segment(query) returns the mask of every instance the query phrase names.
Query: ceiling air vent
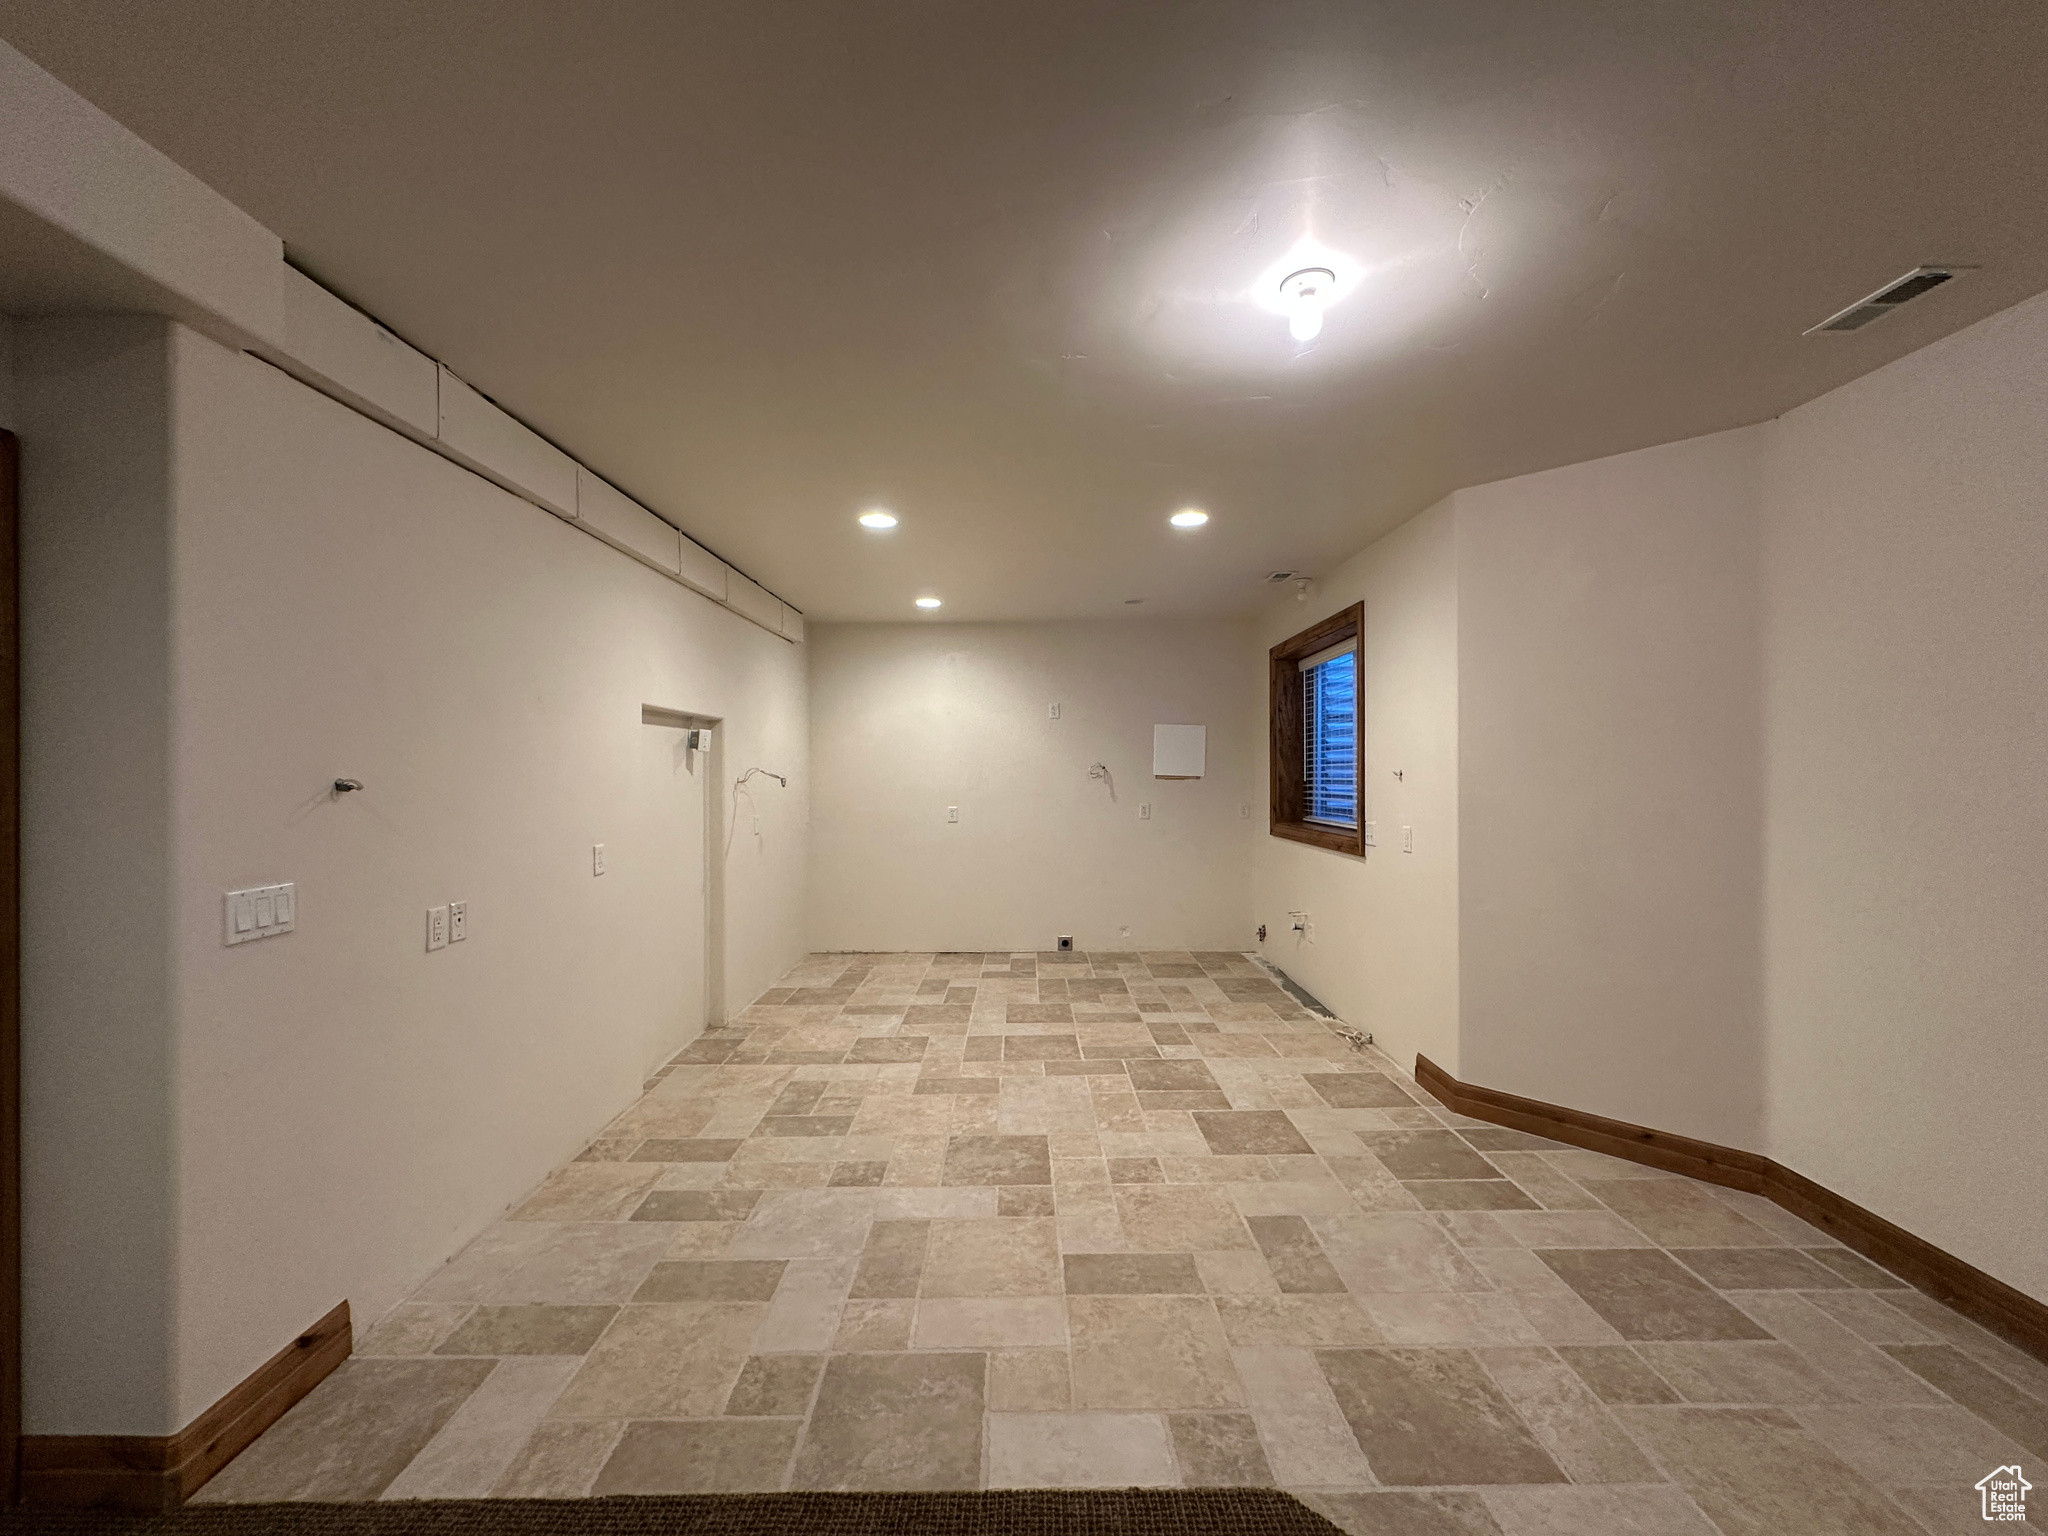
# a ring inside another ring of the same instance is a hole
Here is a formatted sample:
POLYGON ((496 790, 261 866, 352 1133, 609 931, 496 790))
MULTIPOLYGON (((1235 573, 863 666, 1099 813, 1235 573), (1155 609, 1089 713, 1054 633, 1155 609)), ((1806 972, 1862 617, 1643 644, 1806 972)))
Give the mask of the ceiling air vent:
POLYGON ((1806 335, 1857 330, 1885 316, 1904 304, 1951 280, 1962 268, 1924 266, 1915 269, 1807 331, 1806 335))
POLYGON ((1277 586, 1296 579, 1300 573, 1290 570, 1279 570, 1270 573, 1265 577, 1266 583, 1277 586))

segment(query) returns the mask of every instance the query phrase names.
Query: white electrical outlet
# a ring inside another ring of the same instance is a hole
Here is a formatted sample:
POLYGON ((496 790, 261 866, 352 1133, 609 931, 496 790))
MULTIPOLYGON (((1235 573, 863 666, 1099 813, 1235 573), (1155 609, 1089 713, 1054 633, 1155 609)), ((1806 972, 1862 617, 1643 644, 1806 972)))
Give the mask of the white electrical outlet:
POLYGON ((1048 719, 1057 720, 1061 717, 1061 704, 1054 702, 1049 704, 1048 711, 1048 719))
POLYGON ((601 843, 593 846, 592 854, 593 870, 593 876, 602 876, 606 871, 605 845, 601 843))
POLYGON ((1127 940, 1131 937, 1131 928, 1123 925, 1120 929, 1120 937, 1127 940))
POLYGON ((294 931, 295 924, 295 883, 286 883, 225 892, 225 915, 224 943, 231 946, 294 931))
POLYGON ((466 928, 467 910, 466 901, 449 903, 448 943, 462 942, 466 938, 466 928))
POLYGON ((1369 847, 1376 846, 1376 825, 1374 821, 1368 820, 1363 823, 1362 839, 1363 845, 1369 847))
POLYGON ((448 940, 448 928, 449 912, 446 904, 427 908, 427 928, 426 949, 430 952, 446 947, 448 940))
POLYGON ((1402 826, 1403 840, 1403 852, 1412 854, 1414 850, 1414 838, 1412 826, 1402 826))
POLYGON ((1152 808, 1150 802, 1140 803, 1139 810, 1139 815, 1141 820, 1147 820, 1151 819, 1152 808))

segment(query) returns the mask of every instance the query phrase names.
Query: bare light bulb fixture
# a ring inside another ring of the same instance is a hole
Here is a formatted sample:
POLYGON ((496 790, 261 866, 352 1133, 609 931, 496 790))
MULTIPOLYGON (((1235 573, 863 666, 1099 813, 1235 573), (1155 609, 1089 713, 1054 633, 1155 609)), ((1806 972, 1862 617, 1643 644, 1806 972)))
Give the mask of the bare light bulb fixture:
POLYGON ((898 520, 894 514, 884 509, 877 508, 862 513, 857 520, 861 526, 871 530, 884 530, 896 527, 898 520))
POLYGON ((1281 281, 1280 290, 1289 320, 1290 335, 1298 342, 1313 340, 1322 331, 1324 307, 1335 297, 1337 282, 1335 273, 1327 267, 1309 267, 1292 272, 1281 281))
POLYGON ((1248 296, 1259 309, 1288 318, 1290 334, 1296 342, 1309 342, 1322 333, 1325 311, 1352 293, 1366 274, 1358 261, 1305 236, 1290 251, 1267 267, 1252 286, 1248 296))
POLYGON ((935 610, 942 606, 942 600, 935 596, 921 596, 915 599, 915 604, 918 608, 926 610, 935 610))
POLYGON ((1170 524, 1176 528, 1189 529, 1203 526, 1209 519, 1209 514, 1205 511, 1195 508, 1188 508, 1175 512, 1169 519, 1170 524))

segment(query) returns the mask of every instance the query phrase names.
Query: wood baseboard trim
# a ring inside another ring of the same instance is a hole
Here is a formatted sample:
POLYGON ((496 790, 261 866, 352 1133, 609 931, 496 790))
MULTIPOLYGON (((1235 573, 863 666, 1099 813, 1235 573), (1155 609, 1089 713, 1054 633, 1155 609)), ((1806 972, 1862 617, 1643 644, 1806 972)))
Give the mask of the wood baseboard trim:
POLYGON ((96 1507, 156 1513, 176 1508, 348 1357, 352 1350, 352 1322, 345 1300, 178 1433, 170 1436, 24 1436, 22 1443, 21 1489, 23 1502, 42 1506, 96 1507))
POLYGON ((2038 1358, 2048 1362, 2048 1305, 1783 1165, 1764 1156, 1458 1081, 1420 1054, 1415 1067, 1416 1084, 1456 1113, 1697 1179, 1762 1195, 1859 1253, 2038 1358))

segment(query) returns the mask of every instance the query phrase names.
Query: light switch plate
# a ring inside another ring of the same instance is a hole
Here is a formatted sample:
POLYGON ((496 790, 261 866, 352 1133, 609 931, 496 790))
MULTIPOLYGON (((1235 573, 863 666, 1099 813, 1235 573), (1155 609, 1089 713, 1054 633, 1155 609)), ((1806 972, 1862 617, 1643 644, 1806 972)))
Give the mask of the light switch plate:
POLYGON ((605 845, 601 843, 593 846, 592 854, 593 868, 593 876, 602 876, 606 871, 605 845))
POLYGON ((224 943, 230 946, 291 932, 295 929, 295 883, 286 883, 225 892, 224 943))

